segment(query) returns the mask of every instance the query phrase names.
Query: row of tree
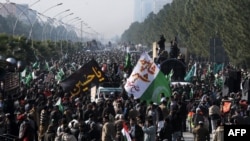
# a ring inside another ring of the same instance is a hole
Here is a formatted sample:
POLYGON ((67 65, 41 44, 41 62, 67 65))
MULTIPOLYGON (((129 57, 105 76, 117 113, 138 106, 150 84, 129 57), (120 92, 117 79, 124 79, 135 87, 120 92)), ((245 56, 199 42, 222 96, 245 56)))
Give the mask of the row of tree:
POLYGON ((250 35, 250 26, 248 25, 250 17, 250 0, 244 0, 237 1, 233 0, 211 0, 207 1, 203 0, 173 0, 173 3, 165 5, 163 9, 158 14, 150 13, 143 23, 135 22, 122 34, 121 41, 131 41, 137 44, 141 43, 152 47, 152 43, 158 40, 160 35, 163 34, 170 41, 173 37, 178 36, 178 42, 180 47, 187 47, 189 52, 207 58, 211 55, 209 50, 211 46, 209 42, 211 38, 219 37, 222 41, 222 45, 230 60, 230 63, 240 67, 244 66, 250 69, 250 62, 248 61, 250 58, 249 50, 250 40, 247 39, 250 35))
POLYGON ((56 42, 48 40, 49 41, 31 40, 26 38, 28 37, 20 36, 12 36, 5 34, 0 34, 0 55, 6 57, 13 57, 17 59, 17 60, 21 60, 29 64, 38 60, 45 60, 49 61, 51 59, 56 59, 61 58, 66 55, 64 54, 70 53, 74 53, 78 51, 78 50, 82 50, 87 46, 80 42, 76 42, 61 40, 56 42))

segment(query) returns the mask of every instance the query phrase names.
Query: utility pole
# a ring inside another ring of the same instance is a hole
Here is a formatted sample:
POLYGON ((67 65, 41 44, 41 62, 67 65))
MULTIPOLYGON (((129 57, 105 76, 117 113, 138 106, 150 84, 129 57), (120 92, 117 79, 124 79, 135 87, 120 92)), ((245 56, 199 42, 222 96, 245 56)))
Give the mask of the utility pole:
POLYGON ((81 21, 81 30, 80 28, 81 32, 80 35, 81 33, 80 37, 81 35, 81 44, 83 40, 82 32, 84 32, 82 30, 83 26, 82 28, 83 24, 83 21, 81 21))

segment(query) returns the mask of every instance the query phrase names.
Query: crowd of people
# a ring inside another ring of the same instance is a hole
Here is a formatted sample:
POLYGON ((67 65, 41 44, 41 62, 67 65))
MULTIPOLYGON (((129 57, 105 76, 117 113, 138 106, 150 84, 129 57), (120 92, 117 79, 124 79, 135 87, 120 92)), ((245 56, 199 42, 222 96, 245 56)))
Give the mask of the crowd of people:
MULTIPOLYGON (((160 103, 147 103, 138 99, 134 99, 133 95, 126 95, 125 90, 120 94, 116 94, 105 101, 90 102, 90 91, 73 97, 62 89, 55 78, 55 74, 58 69, 63 68, 66 77, 78 69, 84 64, 93 58, 99 63, 101 68, 111 81, 116 82, 123 86, 126 72, 122 69, 124 68, 125 53, 118 49, 111 50, 113 51, 93 52, 78 52, 74 54, 69 54, 62 59, 48 62, 54 68, 49 72, 42 67, 34 69, 32 65, 28 66, 30 70, 34 71, 36 76, 30 85, 21 84, 18 96, 14 97, 1 94, 0 103, 0 139, 4 134, 10 138, 16 137, 21 141, 125 141, 125 138, 129 136, 133 141, 178 141, 183 137, 183 133, 188 131, 194 134, 196 141, 210 140, 210 134, 213 134, 213 141, 223 141, 223 126, 226 124, 250 124, 250 110, 248 101, 241 99, 242 95, 242 91, 232 92, 228 94, 223 94, 222 89, 215 85, 211 75, 207 75, 204 79, 200 79, 202 75, 198 75, 193 79, 191 84, 183 85, 178 84, 171 85, 172 93, 171 97, 166 97, 162 96, 160 103), (226 101, 231 104, 229 109, 223 108, 226 101), (62 104, 57 104, 60 99, 62 104)), ((136 63, 136 61, 132 55, 132 62, 136 63)), ((202 71, 197 71, 197 73, 206 74, 202 71)), ((245 78, 250 76, 246 74, 245 78)), ((203 62, 199 64, 207 64, 203 62)))

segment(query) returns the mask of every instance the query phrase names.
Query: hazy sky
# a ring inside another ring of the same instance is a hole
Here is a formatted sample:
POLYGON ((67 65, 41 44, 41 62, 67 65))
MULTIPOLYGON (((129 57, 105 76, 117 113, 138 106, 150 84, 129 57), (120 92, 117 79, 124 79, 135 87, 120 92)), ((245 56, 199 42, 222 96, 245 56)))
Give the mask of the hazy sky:
MULTIPOLYGON (((53 17, 63 11, 70 9, 70 12, 65 12, 56 17, 57 19, 60 16, 64 16, 63 20, 64 22, 69 21, 74 18, 79 17, 85 22, 93 29, 100 34, 104 36, 104 38, 108 38, 112 37, 116 35, 121 35, 124 30, 128 29, 131 23, 133 22, 134 0, 41 0, 30 8, 36 10, 41 13, 52 7, 60 3, 64 3, 60 6, 57 6, 49 10, 43 14, 49 17, 53 17), (67 16, 71 13, 75 13, 73 15, 67 16)), ((27 4, 31 5, 39 0, 0 0, 1 3, 5 3, 7 1, 19 4, 27 4)), ((72 24, 76 24, 80 29, 80 22, 74 22, 72 20, 72 24)))

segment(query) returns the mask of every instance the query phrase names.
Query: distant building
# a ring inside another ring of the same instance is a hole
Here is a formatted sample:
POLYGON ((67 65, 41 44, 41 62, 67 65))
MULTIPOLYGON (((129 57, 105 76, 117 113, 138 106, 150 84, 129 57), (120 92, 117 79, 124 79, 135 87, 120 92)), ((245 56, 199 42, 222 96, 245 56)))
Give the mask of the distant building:
POLYGON ((164 6, 165 5, 172 2, 172 0, 151 0, 154 2, 154 6, 153 10, 154 14, 157 14, 164 6))
POLYGON ((152 12, 156 14, 168 3, 170 3, 173 1, 171 0, 135 0, 134 3, 135 1, 134 14, 134 22, 142 22, 146 19, 149 14, 150 13, 152 12))
POLYGON ((19 19, 19 21, 22 21, 23 23, 30 24, 36 19, 37 13, 36 11, 29 9, 29 8, 28 4, 22 4, 6 3, 1 3, 0 6, 0 15, 4 17, 11 16, 13 16, 19 19))
POLYGON ((15 12, 16 14, 15 10, 14 5, 9 4, 5 3, 0 3, 0 14, 1 16, 6 17, 9 15, 14 15, 15 12))

